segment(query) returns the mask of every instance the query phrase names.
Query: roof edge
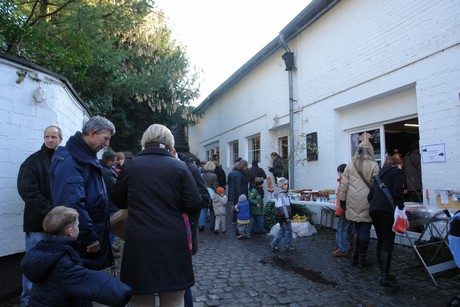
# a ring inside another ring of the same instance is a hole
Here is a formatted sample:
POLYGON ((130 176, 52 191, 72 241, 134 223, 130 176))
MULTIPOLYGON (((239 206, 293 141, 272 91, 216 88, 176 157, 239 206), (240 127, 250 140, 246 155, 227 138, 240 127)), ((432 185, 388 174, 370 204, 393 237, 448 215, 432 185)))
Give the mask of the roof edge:
MULTIPOLYGON (((242 66, 217 88, 213 91, 194 109, 192 113, 201 113, 225 92, 245 76, 254 68, 263 61, 282 47, 279 41, 279 36, 277 36, 242 66)), ((290 22, 281 30, 280 35, 283 35, 285 41, 287 42, 296 36, 317 20, 334 6, 341 0, 314 0, 306 7, 290 22)))
POLYGON ((0 52, 0 58, 2 58, 21 65, 32 68, 43 73, 50 75, 58 79, 65 84, 72 94, 86 111, 90 117, 92 116, 91 112, 88 107, 86 103, 82 100, 67 78, 52 71, 46 68, 20 58, 0 52))

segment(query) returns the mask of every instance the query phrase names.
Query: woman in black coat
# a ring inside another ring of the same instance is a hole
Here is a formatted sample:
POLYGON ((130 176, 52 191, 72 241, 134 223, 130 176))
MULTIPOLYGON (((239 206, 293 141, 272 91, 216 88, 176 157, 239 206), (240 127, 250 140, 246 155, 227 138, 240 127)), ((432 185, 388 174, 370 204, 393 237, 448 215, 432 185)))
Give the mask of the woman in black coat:
POLYGON ((152 306, 155 299, 155 293, 159 293, 160 303, 173 306, 183 303, 184 297, 184 290, 193 286, 195 282, 193 272, 191 254, 186 235, 186 228, 182 215, 182 211, 194 215, 200 208, 200 198, 196 183, 187 165, 183 162, 176 159, 170 152, 174 147, 174 139, 169 129, 162 125, 154 124, 145 131, 141 141, 143 149, 139 154, 130 161, 126 162, 111 193, 112 201, 120 208, 128 208, 129 216, 127 222, 123 255, 120 275, 120 279, 131 287, 133 291, 131 306, 152 306))
MULTIPOLYGON (((395 209, 379 186, 378 180, 373 180, 373 185, 368 196, 370 206, 369 210, 373 223, 377 237, 377 257, 381 273, 379 281, 381 285, 388 288, 393 292, 400 290, 398 286, 393 283, 394 277, 389 274, 394 244, 395 234, 392 230, 394 219, 394 213, 395 209)), ((390 155, 385 161, 383 169, 379 171, 379 176, 390 192, 396 205, 401 211, 404 207, 404 197, 403 193, 404 177, 404 173, 399 167, 401 163, 400 159, 390 155)))

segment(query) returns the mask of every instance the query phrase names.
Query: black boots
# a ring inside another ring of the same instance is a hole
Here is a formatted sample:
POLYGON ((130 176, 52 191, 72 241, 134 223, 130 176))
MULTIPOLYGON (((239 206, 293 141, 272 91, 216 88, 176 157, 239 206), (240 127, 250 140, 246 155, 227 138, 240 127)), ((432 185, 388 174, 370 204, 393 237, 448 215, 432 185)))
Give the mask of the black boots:
POLYGON ((369 241, 365 241, 359 240, 358 243, 358 267, 360 268, 364 268, 372 266, 372 263, 370 262, 366 259, 368 247, 369 245, 369 241))
POLYGON ((394 283, 394 276, 389 275, 392 257, 392 252, 386 252, 382 251, 380 254, 379 261, 381 273, 381 276, 379 280, 380 284, 387 290, 393 293, 399 291, 399 286, 394 283))

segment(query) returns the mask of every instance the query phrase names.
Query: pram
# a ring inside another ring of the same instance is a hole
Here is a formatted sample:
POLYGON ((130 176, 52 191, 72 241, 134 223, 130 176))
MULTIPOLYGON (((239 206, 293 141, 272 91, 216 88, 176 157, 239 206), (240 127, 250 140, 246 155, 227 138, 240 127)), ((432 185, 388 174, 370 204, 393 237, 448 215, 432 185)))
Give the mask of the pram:
MULTIPOLYGON (((448 235, 449 245, 456 264, 460 269, 460 209, 452 216, 446 213, 446 214, 450 219, 448 223, 448 235)), ((450 299, 448 306, 460 306, 460 299, 459 295, 458 295, 450 299)))
POLYGON ((450 219, 448 223, 448 234, 449 246, 450 248, 456 264, 460 269, 460 210, 453 215, 454 216, 450 216, 449 215, 450 219))

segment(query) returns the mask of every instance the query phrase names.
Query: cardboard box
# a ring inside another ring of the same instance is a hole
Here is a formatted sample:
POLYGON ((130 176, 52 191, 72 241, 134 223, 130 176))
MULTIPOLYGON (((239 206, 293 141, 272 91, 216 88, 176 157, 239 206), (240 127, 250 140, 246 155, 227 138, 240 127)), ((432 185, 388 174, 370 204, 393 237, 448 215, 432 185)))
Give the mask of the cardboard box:
POLYGON ((110 226, 109 230, 118 237, 123 240, 125 240, 125 235, 126 225, 128 217, 128 210, 126 209, 121 209, 113 214, 110 219, 110 226))
POLYGON ((448 204, 442 204, 441 202, 441 198, 438 194, 436 197, 436 203, 438 208, 456 209, 460 209, 460 201, 454 201, 452 198, 452 196, 448 196, 448 204))

